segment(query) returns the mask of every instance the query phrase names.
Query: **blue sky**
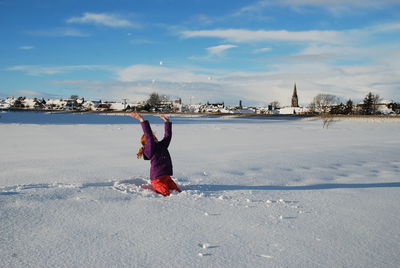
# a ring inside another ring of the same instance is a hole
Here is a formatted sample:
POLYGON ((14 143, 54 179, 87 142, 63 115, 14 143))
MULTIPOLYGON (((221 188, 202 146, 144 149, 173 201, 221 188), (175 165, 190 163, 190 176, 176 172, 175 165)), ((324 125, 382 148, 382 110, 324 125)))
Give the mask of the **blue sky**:
POLYGON ((346 99, 360 100, 370 91, 388 100, 400 101, 400 0, 291 0, 229 1, 190 0, 182 1, 152 0, 145 1, 90 0, 0 0, 0 30, 2 38, 0 49, 0 98, 15 96, 62 98, 77 95, 90 99, 119 100, 126 97, 131 101, 147 99, 153 91, 172 97, 180 97, 187 103, 224 101, 228 104, 236 104, 241 100, 250 105, 265 105, 275 100, 284 105, 289 104, 294 82, 297 86, 300 104, 307 105, 318 93, 330 93, 346 99))

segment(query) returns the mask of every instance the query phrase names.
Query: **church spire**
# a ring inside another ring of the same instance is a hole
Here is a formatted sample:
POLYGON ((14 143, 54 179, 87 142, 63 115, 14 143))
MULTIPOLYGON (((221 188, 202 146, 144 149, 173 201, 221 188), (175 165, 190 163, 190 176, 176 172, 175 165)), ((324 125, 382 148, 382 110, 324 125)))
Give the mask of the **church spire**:
POLYGON ((298 103, 298 99, 297 92, 296 84, 295 82, 294 87, 292 98, 292 107, 299 107, 298 103))

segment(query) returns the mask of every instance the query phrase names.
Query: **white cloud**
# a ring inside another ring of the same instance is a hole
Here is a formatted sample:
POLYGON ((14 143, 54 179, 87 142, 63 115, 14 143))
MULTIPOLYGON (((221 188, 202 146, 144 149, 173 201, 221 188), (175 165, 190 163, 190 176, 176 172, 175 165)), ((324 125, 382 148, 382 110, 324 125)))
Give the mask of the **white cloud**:
POLYGON ((320 54, 301 54, 288 56, 280 57, 281 60, 291 61, 304 62, 317 62, 335 59, 338 57, 333 54, 329 53, 324 53, 320 54))
POLYGON ((232 72, 228 70, 197 69, 186 66, 181 68, 172 68, 144 65, 135 65, 122 69, 117 72, 118 81, 103 82, 99 81, 65 81, 53 82, 57 84, 68 84, 81 85, 82 90, 96 92, 103 98, 109 98, 120 99, 126 96, 132 100, 139 99, 144 100, 153 92, 181 98, 187 103, 191 102, 224 101, 229 104, 236 104, 240 99, 248 103, 267 104, 274 100, 278 100, 284 105, 289 105, 294 82, 297 83, 298 92, 301 104, 306 105, 310 103, 313 97, 320 93, 327 93, 336 95, 346 100, 350 98, 354 100, 360 100, 370 91, 374 92, 387 99, 396 98, 400 89, 400 76, 398 63, 392 62, 400 58, 400 53, 393 52, 388 54, 384 60, 367 65, 351 66, 333 66, 322 61, 296 61, 289 64, 275 64, 274 71, 262 72, 232 72))
MULTIPOLYGON (((374 0, 325 0, 327 1, 321 0, 278 0, 273 2, 274 4, 288 6, 319 6, 329 8, 340 7, 353 8, 351 7, 364 8, 376 8, 399 4, 399 1, 395 0, 382 0, 378 1, 374 0)), ((272 1, 260 1, 263 2, 267 2, 272 3, 272 1)))
POLYGON ((159 66, 143 65, 134 65, 123 69, 118 72, 118 80, 126 82, 139 81, 157 81, 170 82, 174 83, 176 82, 180 83, 185 82, 205 82, 209 79, 207 74, 197 74, 193 72, 183 69, 178 69, 159 66))
POLYGON ((128 20, 123 18, 119 15, 115 14, 101 13, 93 13, 87 12, 82 15, 83 16, 77 17, 73 17, 66 20, 67 23, 90 24, 99 25, 116 28, 137 27, 139 26, 128 20))
POLYGON ((234 17, 247 15, 250 14, 259 13, 259 12, 264 10, 266 7, 270 5, 270 1, 267 1, 263 0, 265 1, 259 1, 253 4, 245 6, 234 12, 233 15, 234 17))
POLYGON ((207 48, 208 52, 214 55, 219 55, 223 53, 225 51, 232 48, 236 48, 238 46, 234 45, 231 45, 227 44, 225 45, 221 45, 210 47, 207 48))
MULTIPOLYGON (((50 85, 60 85, 73 86, 75 94, 110 100, 118 100, 128 97, 130 101, 141 100, 146 100, 152 92, 156 92, 173 97, 181 97, 185 103, 194 103, 210 101, 224 101, 228 104, 237 104, 239 100, 243 100, 246 105, 258 104, 265 105, 274 100, 278 100, 284 105, 290 104, 290 99, 295 81, 297 86, 300 103, 307 106, 318 93, 327 93, 339 96, 346 100, 351 97, 354 101, 363 99, 370 90, 384 98, 389 99, 398 98, 398 93, 400 89, 399 63, 386 64, 391 61, 388 56, 386 60, 366 66, 345 66, 337 67, 321 62, 310 62, 283 64, 275 65, 275 71, 267 72, 231 72, 227 70, 212 70, 191 68, 187 66, 180 68, 171 68, 143 65, 136 65, 121 69, 116 72, 118 80, 114 81, 73 80, 49 82, 50 85), (210 75, 213 79, 209 80, 210 75)), ((390 53, 391 60, 400 60, 400 53, 390 53)), ((39 96, 39 94, 21 94, 39 96)))
POLYGON ((395 23, 390 23, 380 24, 369 27, 364 30, 369 31, 371 31, 375 33, 381 33, 393 31, 399 31, 400 29, 400 23, 399 23, 393 22, 395 23))
POLYGON ((54 80, 49 82, 50 85, 100 85, 104 82, 99 81, 83 80, 54 80))
POLYGON ((35 48, 34 46, 20 46, 19 49, 22 50, 31 50, 35 48))
POLYGON ((49 83, 52 85, 73 85, 75 93, 81 96, 90 96, 91 99, 96 98, 111 100, 120 100, 123 98, 127 98, 131 101, 139 101, 148 99, 149 95, 154 92, 174 98, 182 98, 184 102, 189 103, 190 99, 195 103, 202 101, 203 103, 208 100, 212 101, 216 99, 221 100, 225 100, 222 94, 224 92, 218 83, 204 82, 195 82, 197 81, 187 82, 185 79, 172 81, 155 80, 121 81, 85 81, 81 80, 69 81, 53 81, 49 83))
POLYGON ((261 30, 230 29, 217 29, 211 30, 182 31, 180 35, 184 38, 198 38, 202 37, 215 38, 220 38, 231 42, 246 43, 272 41, 283 41, 306 42, 315 42, 339 44, 344 42, 347 40, 347 36, 342 33, 344 32, 336 31, 319 31, 315 30, 305 31, 298 31, 276 30, 271 31, 261 30))
POLYGON ((40 98, 54 98, 58 97, 57 95, 45 92, 32 90, 26 89, 22 89, 20 90, 15 90, 14 93, 16 94, 15 96, 35 97, 40 98))
MULTIPOLYGON (((397 33, 400 29, 400 23, 396 22, 373 25, 362 28, 339 30, 317 30, 301 31, 273 30, 269 31, 265 30, 231 29, 192 30, 180 31, 181 37, 189 39, 190 38, 218 38, 229 42, 255 44, 253 43, 280 42, 299 42, 312 45, 318 44, 320 46, 324 45, 338 48, 347 46, 358 47, 365 47, 369 46, 375 42, 379 41, 379 34, 397 33)), ((258 53, 267 51, 270 49, 268 48, 253 51, 258 53)), ((396 39, 397 35, 393 35, 391 38, 396 39)))
MULTIPOLYGON (((225 96, 229 96, 230 91, 241 92, 241 96, 252 102, 260 102, 268 103, 274 100, 278 100, 284 105, 290 104, 290 99, 293 88, 293 84, 296 82, 301 105, 308 105, 311 101, 313 97, 320 93, 327 93, 336 95, 345 99, 350 98, 354 100, 361 99, 370 91, 377 93, 386 98, 393 98, 400 89, 400 79, 396 77, 393 69, 374 66, 362 67, 334 67, 326 64, 302 63, 276 66, 278 70, 274 72, 247 74, 234 73, 234 74, 220 78, 221 86, 224 92, 220 92, 225 96)), ((240 98, 240 93, 235 95, 240 98)))
POLYGON ((7 70, 12 71, 20 71, 32 76, 49 75, 53 75, 57 74, 70 72, 84 70, 104 70, 111 71, 115 70, 115 67, 102 65, 82 65, 60 66, 51 66, 29 65, 15 65, 17 66, 12 66, 7 68, 7 70))
POLYGON ((313 7, 317 7, 322 8, 336 15, 345 14, 350 14, 357 11, 362 10, 367 10, 371 9, 384 8, 390 6, 395 6, 400 4, 399 0, 382 0, 378 1, 374 0, 262 0, 253 4, 245 6, 233 13, 233 16, 247 16, 251 15, 258 14, 265 12, 265 9, 273 6, 280 6, 290 8, 296 11, 303 12, 302 8, 313 7))
MULTIPOLYGON (((80 95, 95 95, 103 99, 120 99, 126 97, 132 100, 145 99, 153 92, 182 98, 187 103, 191 102, 222 101, 234 104, 240 99, 248 103, 268 103, 276 99, 283 104, 289 104, 294 82, 296 81, 301 104, 308 104, 314 96, 322 92, 337 95, 346 99, 350 98, 354 100, 361 99, 370 91, 374 92, 387 99, 398 98, 400 90, 400 53, 396 42, 374 43, 377 39, 375 34, 388 33, 396 40, 394 33, 400 29, 398 23, 389 23, 358 29, 335 31, 328 39, 338 38, 341 43, 316 41, 326 37, 314 38, 312 32, 317 36, 320 31, 292 32, 286 31, 270 31, 230 30, 187 31, 186 38, 203 37, 211 36, 231 41, 234 40, 246 43, 262 42, 272 40, 276 40, 284 42, 293 40, 305 42, 296 54, 281 57, 278 65, 268 62, 268 67, 275 71, 253 72, 232 72, 228 70, 203 69, 190 66, 175 68, 163 66, 135 65, 122 68, 94 65, 60 66, 51 67, 26 65, 12 66, 7 70, 22 71, 31 75, 47 75, 84 70, 107 70, 115 74, 117 81, 88 81, 84 80, 54 81, 50 85, 73 85, 82 91, 76 93, 80 95), (340 66, 331 64, 330 60, 335 60, 340 66), (354 61, 346 67, 347 60, 354 61)), ((236 45, 229 44, 207 48, 209 52, 219 53, 236 45)), ((266 52, 271 49, 266 47, 257 52, 266 52)))
POLYGON ((253 50, 253 53, 263 53, 268 52, 272 50, 272 48, 267 47, 265 48, 260 48, 253 50))

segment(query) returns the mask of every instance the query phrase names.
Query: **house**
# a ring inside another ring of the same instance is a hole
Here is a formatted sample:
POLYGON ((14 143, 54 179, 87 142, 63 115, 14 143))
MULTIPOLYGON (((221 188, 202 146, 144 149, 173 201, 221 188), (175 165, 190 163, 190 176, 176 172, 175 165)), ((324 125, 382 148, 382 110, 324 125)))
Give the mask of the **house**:
POLYGON ((46 101, 43 99, 40 100, 35 98, 34 101, 34 103, 33 108, 37 110, 41 110, 45 109, 46 105, 46 101))
POLYGON ((19 99, 15 102, 14 103, 14 108, 37 109, 36 110, 44 109, 45 107, 46 101, 43 99, 32 98, 28 98, 22 97, 24 98, 17 98, 19 99))
POLYGON ((115 102, 111 102, 107 104, 111 105, 110 106, 109 109, 115 111, 124 111, 128 108, 130 108, 130 106, 126 103, 115 102))
POLYGON ((306 107, 283 107, 278 110, 274 110, 277 112, 274 114, 289 115, 299 115, 306 114, 310 112, 310 109, 306 107))
POLYGON ((46 103, 46 108, 50 110, 63 110, 65 107, 66 103, 67 102, 62 99, 48 99, 46 103))
POLYGON ((387 100, 384 100, 376 104, 376 109, 378 114, 387 115, 392 114, 396 113, 395 112, 391 107, 392 102, 387 100))
POLYGON ((97 104, 96 111, 108 111, 112 109, 110 109, 111 105, 110 103, 100 103, 98 106, 97 104))
POLYGON ((192 105, 187 105, 182 107, 182 111, 184 112, 195 113, 200 113, 200 112, 203 107, 203 105, 199 104, 190 104, 192 105))
POLYGON ((82 106, 85 110, 89 110, 96 111, 98 106, 102 103, 101 100, 99 101, 85 101, 82 105, 82 106))
POLYGON ((182 99, 179 98, 179 99, 174 100, 172 103, 172 105, 174 112, 182 112, 183 107, 182 103, 182 99))
POLYGON ((272 114, 272 107, 262 107, 258 109, 257 109, 256 113, 259 114, 272 114))
POLYGON ((139 111, 143 110, 143 106, 144 108, 146 104, 144 101, 137 101, 133 102, 124 104, 126 105, 125 110, 126 111, 139 111))
POLYGON ((11 106, 11 104, 5 100, 0 100, 0 109, 9 109, 11 106))
POLYGON ((153 111, 170 112, 182 112, 182 101, 181 99, 177 99, 175 100, 163 100, 153 107, 152 108, 153 111))
POLYGON ((229 113, 240 114, 250 114, 259 113, 257 108, 253 107, 227 107, 229 113))
POLYGON ((11 108, 20 109, 25 108, 25 97, 19 97, 19 98, 14 100, 11 106, 11 108))
POLYGON ((207 102, 207 104, 202 107, 199 111, 199 112, 206 113, 232 113, 226 106, 225 108, 224 102, 220 103, 213 103, 207 102))
MULTIPOLYGON (((395 114, 396 112, 392 109, 393 107, 393 102, 387 100, 383 100, 378 103, 373 104, 373 109, 372 114, 377 115, 386 115, 395 114)), ((353 106, 353 113, 356 114, 363 114, 364 104, 365 106, 364 102, 359 102, 353 106)))

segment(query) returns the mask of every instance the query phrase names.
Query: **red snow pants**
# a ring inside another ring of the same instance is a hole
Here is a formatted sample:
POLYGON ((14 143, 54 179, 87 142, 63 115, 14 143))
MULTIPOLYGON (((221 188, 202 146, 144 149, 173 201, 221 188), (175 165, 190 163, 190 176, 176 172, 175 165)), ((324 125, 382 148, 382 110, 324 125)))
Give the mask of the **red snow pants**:
POLYGON ((168 196, 170 195, 170 191, 174 190, 178 192, 181 192, 181 190, 172 179, 170 176, 164 176, 151 180, 151 184, 154 189, 157 193, 161 194, 164 196, 168 196))

